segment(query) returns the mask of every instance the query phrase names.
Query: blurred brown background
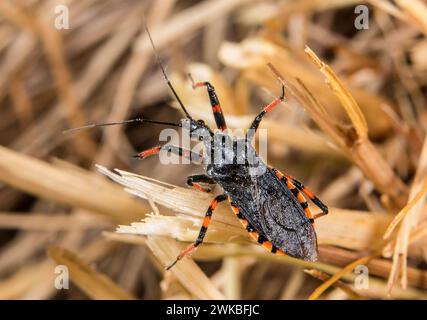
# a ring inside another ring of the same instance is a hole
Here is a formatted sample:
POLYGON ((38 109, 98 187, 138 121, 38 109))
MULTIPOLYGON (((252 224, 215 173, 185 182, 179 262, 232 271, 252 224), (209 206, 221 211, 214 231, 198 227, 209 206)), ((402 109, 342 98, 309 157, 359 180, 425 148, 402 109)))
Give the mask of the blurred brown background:
MULTIPOLYGON (((270 61, 289 82, 287 102, 265 117, 263 127, 268 129, 268 163, 308 184, 332 210, 336 218, 344 208, 358 211, 347 225, 328 217, 329 227, 335 223, 343 233, 327 234, 327 221, 320 225, 321 262, 325 266, 319 268, 253 257, 233 258, 220 257, 199 264, 214 286, 227 298, 260 299, 306 299, 314 289, 342 267, 358 258, 375 254, 360 264, 371 262, 372 286, 364 291, 353 287, 354 276, 337 283, 321 297, 327 299, 370 298, 425 298, 427 246, 424 189, 427 152, 425 147, 427 63, 427 4, 423 1, 314 1, 213 0, 209 1, 87 0, 52 1, 46 0, 1 0, 0 9, 0 299, 173 298, 201 298, 171 273, 166 274, 146 245, 125 243, 101 233, 140 219, 151 209, 147 202, 126 196, 119 186, 107 183, 94 168, 94 164, 125 170, 184 187, 187 175, 201 172, 201 168, 190 165, 161 166, 156 156, 140 161, 131 158, 135 153, 157 145, 162 126, 134 124, 62 134, 63 130, 88 124, 122 120, 141 117, 178 122, 182 115, 171 95, 156 63, 144 27, 147 23, 171 80, 192 115, 213 125, 213 119, 205 90, 193 91, 185 73, 191 72, 196 81, 210 80, 216 88, 230 128, 246 128, 257 112, 280 92, 279 84, 265 64, 270 61), (304 52, 306 44, 333 69, 355 100, 345 103, 325 83, 326 76, 304 52), (73 272, 69 290, 57 290, 54 286, 56 264, 70 265, 73 272), (383 243, 382 235, 396 214, 413 198, 413 203, 391 237, 383 243), (352 245, 340 235, 354 231, 352 223, 366 229, 352 245), (316 117, 317 104, 309 99, 310 95, 327 110, 316 117), (303 268, 320 271, 313 277, 304 273, 303 268), (393 285, 395 294, 387 296, 393 285)), ((174 210, 160 206, 161 213, 172 214, 174 210)))

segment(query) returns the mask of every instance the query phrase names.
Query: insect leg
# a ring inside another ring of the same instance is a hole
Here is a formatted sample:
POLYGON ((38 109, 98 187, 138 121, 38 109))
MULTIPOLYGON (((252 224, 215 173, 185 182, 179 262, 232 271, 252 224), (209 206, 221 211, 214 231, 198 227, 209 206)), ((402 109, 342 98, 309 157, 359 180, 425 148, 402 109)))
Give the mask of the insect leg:
POLYGON ((165 145, 161 146, 157 146, 146 150, 141 152, 134 156, 135 158, 144 159, 149 156, 157 154, 162 150, 165 150, 166 152, 173 153, 180 156, 184 157, 192 161, 200 163, 202 162, 202 156, 189 150, 180 147, 169 145, 165 145))
POLYGON ((175 261, 166 268, 166 270, 168 270, 173 267, 176 263, 188 254, 189 254, 194 250, 202 243, 207 231, 209 224, 210 224, 213 212, 217 207, 218 203, 226 200, 228 198, 223 194, 216 196, 212 201, 207 210, 205 214, 204 221, 203 219, 201 230, 200 228, 199 234, 195 242, 178 255, 175 261))
POLYGON ((192 82, 193 89, 195 89, 201 87, 206 87, 209 96, 210 102, 214 116, 217 127, 221 130, 223 130, 227 129, 227 126, 225 120, 215 89, 210 83, 211 82, 197 82, 196 84, 189 73, 189 77, 192 82))
POLYGON ((282 85, 282 93, 280 97, 278 97, 271 102, 266 106, 263 109, 255 118, 250 127, 247 136, 247 141, 251 141, 254 136, 256 131, 258 128, 261 121, 265 114, 266 114, 272 110, 279 104, 283 101, 284 101, 285 93, 285 88, 283 82, 282 85))
POLYGON ((311 190, 306 187, 300 182, 291 176, 282 173, 278 170, 273 168, 273 171, 280 180, 284 182, 284 183, 298 199, 306 214, 310 221, 313 221, 318 218, 327 214, 328 214, 328 207, 316 196, 314 194, 311 190), (323 211, 314 215, 313 215, 309 209, 304 197, 302 194, 303 193, 317 206, 323 211))
POLYGON ((187 184, 200 191, 207 192, 211 192, 211 189, 202 187, 198 182, 205 183, 213 185, 216 184, 215 181, 206 175, 192 175, 187 178, 187 184))
POLYGON ((322 210, 323 211, 314 215, 314 219, 316 219, 320 217, 328 214, 329 210, 327 206, 308 188, 305 186, 300 182, 291 176, 287 175, 286 174, 286 178, 291 181, 294 185, 306 195, 316 206, 322 210))
POLYGON ((249 222, 240 211, 238 207, 234 204, 231 198, 229 197, 228 199, 232 208, 233 213, 236 215, 240 222, 251 237, 252 238, 256 241, 264 248, 270 252, 277 255, 285 255, 285 253, 281 250, 276 247, 269 241, 268 241, 266 237, 257 231, 256 230, 249 222))

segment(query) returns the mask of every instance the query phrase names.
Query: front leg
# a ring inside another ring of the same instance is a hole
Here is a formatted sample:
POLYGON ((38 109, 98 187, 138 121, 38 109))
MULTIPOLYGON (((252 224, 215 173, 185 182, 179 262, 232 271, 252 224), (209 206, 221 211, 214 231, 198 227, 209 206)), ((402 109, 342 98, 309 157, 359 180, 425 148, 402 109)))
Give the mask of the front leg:
POLYGON ((187 178, 187 185, 188 185, 196 189, 197 190, 208 193, 212 191, 212 189, 203 187, 198 183, 205 183, 211 185, 215 185, 216 183, 215 181, 206 175, 192 175, 187 178))
POLYGON ((134 156, 132 157, 140 159, 144 159, 149 156, 157 154, 164 150, 169 153, 173 153, 182 157, 184 157, 190 160, 191 161, 199 164, 203 162, 203 160, 202 155, 198 154, 186 149, 179 147, 171 145, 165 145, 161 146, 157 146, 140 152, 134 156))
POLYGON ((217 127, 222 131, 226 130, 227 128, 226 122, 222 111, 221 106, 214 88, 210 82, 199 82, 195 83, 190 73, 188 75, 192 83, 193 89, 195 89, 201 87, 206 87, 209 97, 212 110, 217 127))

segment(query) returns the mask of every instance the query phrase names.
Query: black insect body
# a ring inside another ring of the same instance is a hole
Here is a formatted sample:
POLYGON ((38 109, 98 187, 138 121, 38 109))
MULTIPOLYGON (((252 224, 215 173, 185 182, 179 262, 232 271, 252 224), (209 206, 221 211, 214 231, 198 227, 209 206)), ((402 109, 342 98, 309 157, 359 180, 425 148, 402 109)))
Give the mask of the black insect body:
MULTIPOLYGON (((213 200, 205 215, 199 235, 196 241, 177 257, 176 261, 167 268, 169 268, 202 243, 213 213, 218 203, 228 199, 234 212, 244 227, 255 240, 270 252, 281 255, 285 254, 298 258, 314 262, 317 258, 317 243, 316 236, 313 226, 314 219, 328 212, 327 207, 306 188, 292 177, 284 175, 274 168, 269 168, 257 154, 251 143, 252 138, 263 116, 281 102, 284 97, 284 89, 282 85, 282 96, 272 101, 254 120, 245 138, 226 143, 232 138, 223 131, 227 129, 218 99, 212 100, 213 85, 203 83, 195 83, 193 87, 206 86, 209 94, 217 125, 221 131, 214 132, 202 121, 189 120, 189 130, 193 137, 201 137, 208 155, 201 155, 182 150, 169 148, 166 150, 182 155, 205 165, 206 174, 188 177, 188 184, 201 191, 210 192, 197 183, 219 184, 225 192, 213 200), (322 213, 313 216, 310 211, 302 193, 306 194, 310 199, 322 209, 322 213)), ((142 159, 153 153, 153 148, 138 154, 142 159)), ((157 147, 156 151, 160 152, 163 147, 157 147)))
POLYGON ((219 102, 212 85, 206 82, 193 83, 194 88, 205 86, 208 91, 217 126, 219 131, 214 132, 201 120, 195 121, 187 114, 186 125, 181 126, 187 129, 193 138, 197 138, 202 141, 207 152, 199 154, 178 147, 166 145, 150 149, 139 153, 136 157, 143 158, 158 153, 163 150, 186 157, 195 162, 203 164, 206 170, 206 175, 199 175, 191 176, 186 180, 189 185, 201 191, 210 192, 211 189, 204 188, 200 183, 213 185, 218 183, 225 192, 215 197, 206 212, 199 235, 195 242, 180 254, 168 269, 202 243, 210 223, 213 213, 219 202, 229 200, 233 210, 243 226, 255 240, 270 252, 281 255, 286 254, 290 256, 314 262, 317 258, 317 244, 316 235, 313 225, 314 219, 326 214, 329 210, 314 194, 295 179, 267 166, 257 154, 251 143, 256 130, 264 115, 282 102, 284 98, 284 87, 282 83, 282 95, 267 105, 255 119, 244 138, 236 139, 229 136, 225 131, 227 127, 219 102), (303 193, 322 209, 321 213, 313 216, 309 209, 303 193))
MULTIPOLYGON (((252 141, 256 131, 264 115, 273 109, 284 100, 284 86, 282 81, 282 94, 270 103, 257 115, 244 138, 232 138, 226 133, 227 127, 214 87, 208 82, 193 82, 193 88, 205 87, 208 93, 218 131, 214 132, 201 120, 195 121, 187 111, 168 78, 157 54, 148 29, 146 30, 152 43, 157 60, 169 87, 186 115, 186 119, 180 124, 169 123, 161 121, 141 119, 128 120, 123 123, 138 122, 145 122, 180 127, 188 130, 190 135, 197 138, 204 143, 205 154, 200 154, 175 146, 168 145, 158 146, 139 153, 134 157, 142 159, 163 151, 173 153, 205 166, 206 174, 189 176, 186 183, 199 191, 210 192, 212 188, 207 188, 201 184, 220 185, 224 192, 213 199, 205 214, 199 234, 195 242, 180 254, 172 264, 166 268, 169 269, 203 242, 214 211, 219 203, 226 200, 230 202, 233 211, 251 237, 269 251, 279 255, 286 255, 314 262, 317 258, 317 242, 316 235, 313 225, 315 219, 328 213, 328 208, 304 185, 293 178, 273 168, 267 166, 258 155, 252 145, 252 141), (321 212, 313 215, 308 207, 304 195, 320 208, 321 212)), ((107 123, 102 125, 114 125, 120 123, 107 123)), ((88 125, 93 127, 98 125, 88 125)))
POLYGON ((171 152, 187 158, 205 166, 206 175, 196 175, 188 177, 187 184, 201 191, 208 192, 212 191, 200 184, 219 184, 225 192, 213 199, 205 214, 199 234, 195 242, 182 252, 172 264, 167 267, 167 270, 202 243, 205 236, 213 214, 219 202, 228 200, 234 212, 251 237, 269 251, 279 255, 286 255, 314 262, 317 258, 317 242, 316 235, 313 225, 315 219, 328 213, 328 208, 308 189, 295 179, 267 166, 257 154, 251 143, 263 116, 280 104, 284 99, 284 85, 282 81, 282 95, 271 102, 257 115, 244 138, 236 139, 230 137, 226 132, 227 127, 218 98, 212 85, 208 82, 201 82, 193 83, 193 88, 205 87, 207 90, 218 131, 214 132, 201 120, 196 121, 190 116, 170 82, 159 60, 158 61, 168 85, 175 96, 186 116, 184 125, 176 125, 187 129, 192 137, 203 141, 206 153, 200 154, 170 145, 159 146, 139 153, 136 157, 143 158, 164 151, 171 152), (303 194, 304 194, 323 211, 315 215, 312 214, 303 194))

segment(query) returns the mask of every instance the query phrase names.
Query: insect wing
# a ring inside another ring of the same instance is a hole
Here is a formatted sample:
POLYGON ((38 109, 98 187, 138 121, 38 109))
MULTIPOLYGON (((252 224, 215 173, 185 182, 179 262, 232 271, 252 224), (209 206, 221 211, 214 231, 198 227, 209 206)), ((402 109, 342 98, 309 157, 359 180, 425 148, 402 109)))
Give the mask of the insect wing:
POLYGON ((314 229, 298 201, 292 193, 276 176, 270 169, 267 172, 261 175, 253 177, 254 181, 252 193, 257 212, 257 221, 261 228, 261 232, 277 247, 289 255, 298 258, 314 262, 317 258, 317 241, 314 229))

